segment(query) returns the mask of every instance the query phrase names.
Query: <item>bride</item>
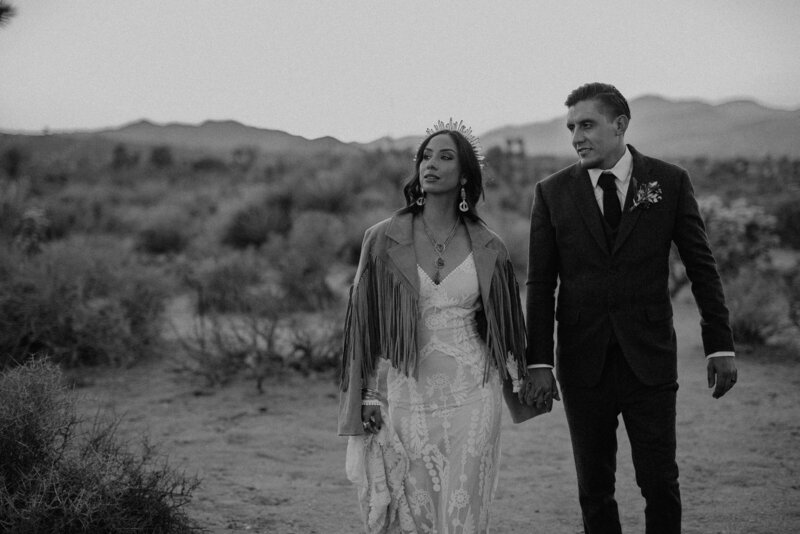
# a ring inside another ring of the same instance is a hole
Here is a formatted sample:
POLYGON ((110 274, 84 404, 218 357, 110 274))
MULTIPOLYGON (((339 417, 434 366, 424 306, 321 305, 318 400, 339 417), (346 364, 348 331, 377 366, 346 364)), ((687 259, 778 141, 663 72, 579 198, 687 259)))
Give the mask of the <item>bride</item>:
POLYGON ((366 231, 346 317, 338 433, 349 436, 347 463, 348 476, 357 484, 366 532, 439 533, 476 533, 488 530, 490 506, 497 483, 500 452, 501 400, 503 396, 516 423, 537 415, 536 409, 520 401, 513 388, 525 374, 525 328, 514 271, 504 244, 478 216, 474 207, 483 193, 480 146, 470 129, 451 120, 430 129, 416 153, 414 174, 404 188, 406 207, 366 231))

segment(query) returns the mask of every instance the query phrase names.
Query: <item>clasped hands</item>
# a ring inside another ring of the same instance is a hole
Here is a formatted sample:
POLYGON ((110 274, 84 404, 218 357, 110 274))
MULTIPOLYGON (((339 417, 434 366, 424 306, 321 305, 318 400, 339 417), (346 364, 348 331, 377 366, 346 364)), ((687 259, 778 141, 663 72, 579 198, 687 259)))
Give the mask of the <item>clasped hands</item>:
POLYGON ((383 424, 381 409, 381 405, 362 405, 361 412, 362 425, 366 434, 378 434, 383 424))
POLYGON ((524 380, 518 395, 520 402, 544 411, 548 412, 552 410, 553 400, 561 400, 555 378, 550 368, 535 368, 529 370, 527 375, 524 380))
MULTIPOLYGON (((551 368, 534 368, 529 371, 518 394, 520 402, 531 406, 535 405, 539 409, 544 409, 549 412, 552 408, 552 400, 561 400, 551 368)), ((708 359, 707 369, 708 387, 714 389, 712 396, 719 399, 728 392, 736 384, 738 375, 734 357, 722 356, 708 359)))

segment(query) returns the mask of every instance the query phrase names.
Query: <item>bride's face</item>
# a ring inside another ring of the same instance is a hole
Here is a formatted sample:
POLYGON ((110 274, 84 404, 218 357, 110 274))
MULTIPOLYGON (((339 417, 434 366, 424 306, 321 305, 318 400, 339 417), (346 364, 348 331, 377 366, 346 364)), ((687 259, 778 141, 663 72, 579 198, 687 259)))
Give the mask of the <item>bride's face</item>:
POLYGON ((419 177, 422 190, 428 195, 437 194, 457 194, 460 186, 460 178, 461 172, 456 145, 450 135, 440 134, 430 139, 423 153, 419 168, 419 177))

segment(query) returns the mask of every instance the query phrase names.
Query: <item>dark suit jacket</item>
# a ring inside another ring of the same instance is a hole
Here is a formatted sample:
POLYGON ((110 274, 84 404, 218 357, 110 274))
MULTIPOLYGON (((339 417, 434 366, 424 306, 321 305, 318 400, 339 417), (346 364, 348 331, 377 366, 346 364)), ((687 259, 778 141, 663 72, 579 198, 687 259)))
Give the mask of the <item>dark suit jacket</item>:
POLYGON ((633 372, 643 383, 653 385, 673 381, 677 379, 676 344, 668 282, 670 243, 676 244, 691 283, 691 288, 700 311, 703 343, 706 354, 733 350, 733 341, 720 280, 687 172, 679 167, 642 155, 629 145, 633 158, 632 178, 616 240, 610 249, 607 243, 602 215, 593 192, 588 172, 577 163, 536 184, 531 221, 527 292, 528 363, 553 364, 554 309, 557 321, 557 375, 560 383, 591 386, 599 380, 612 330, 633 372), (658 182, 663 198, 655 204, 631 210, 632 199, 639 187, 648 182, 658 182))

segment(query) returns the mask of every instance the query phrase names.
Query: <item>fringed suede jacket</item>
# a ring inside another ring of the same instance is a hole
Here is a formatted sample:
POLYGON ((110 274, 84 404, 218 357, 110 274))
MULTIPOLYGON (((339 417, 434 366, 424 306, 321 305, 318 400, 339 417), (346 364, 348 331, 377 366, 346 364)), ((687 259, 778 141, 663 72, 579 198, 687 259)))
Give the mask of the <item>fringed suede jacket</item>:
MULTIPOLYGON (((375 371, 379 357, 387 358, 392 366, 408 375, 416 377, 418 352, 416 336, 417 329, 419 285, 412 230, 413 213, 408 207, 366 230, 354 284, 351 289, 345 324, 341 374, 341 388, 338 435, 358 435, 364 432, 361 422, 361 393, 363 377, 371 376, 375 371)), ((541 413, 534 408, 520 403, 512 389, 509 365, 519 378, 526 375, 525 348, 525 326, 516 278, 505 245, 483 222, 465 218, 465 224, 471 241, 473 257, 476 266, 483 309, 477 322, 489 350, 484 377, 488 376, 489 366, 494 364, 504 379, 504 397, 515 424, 541 413)))

